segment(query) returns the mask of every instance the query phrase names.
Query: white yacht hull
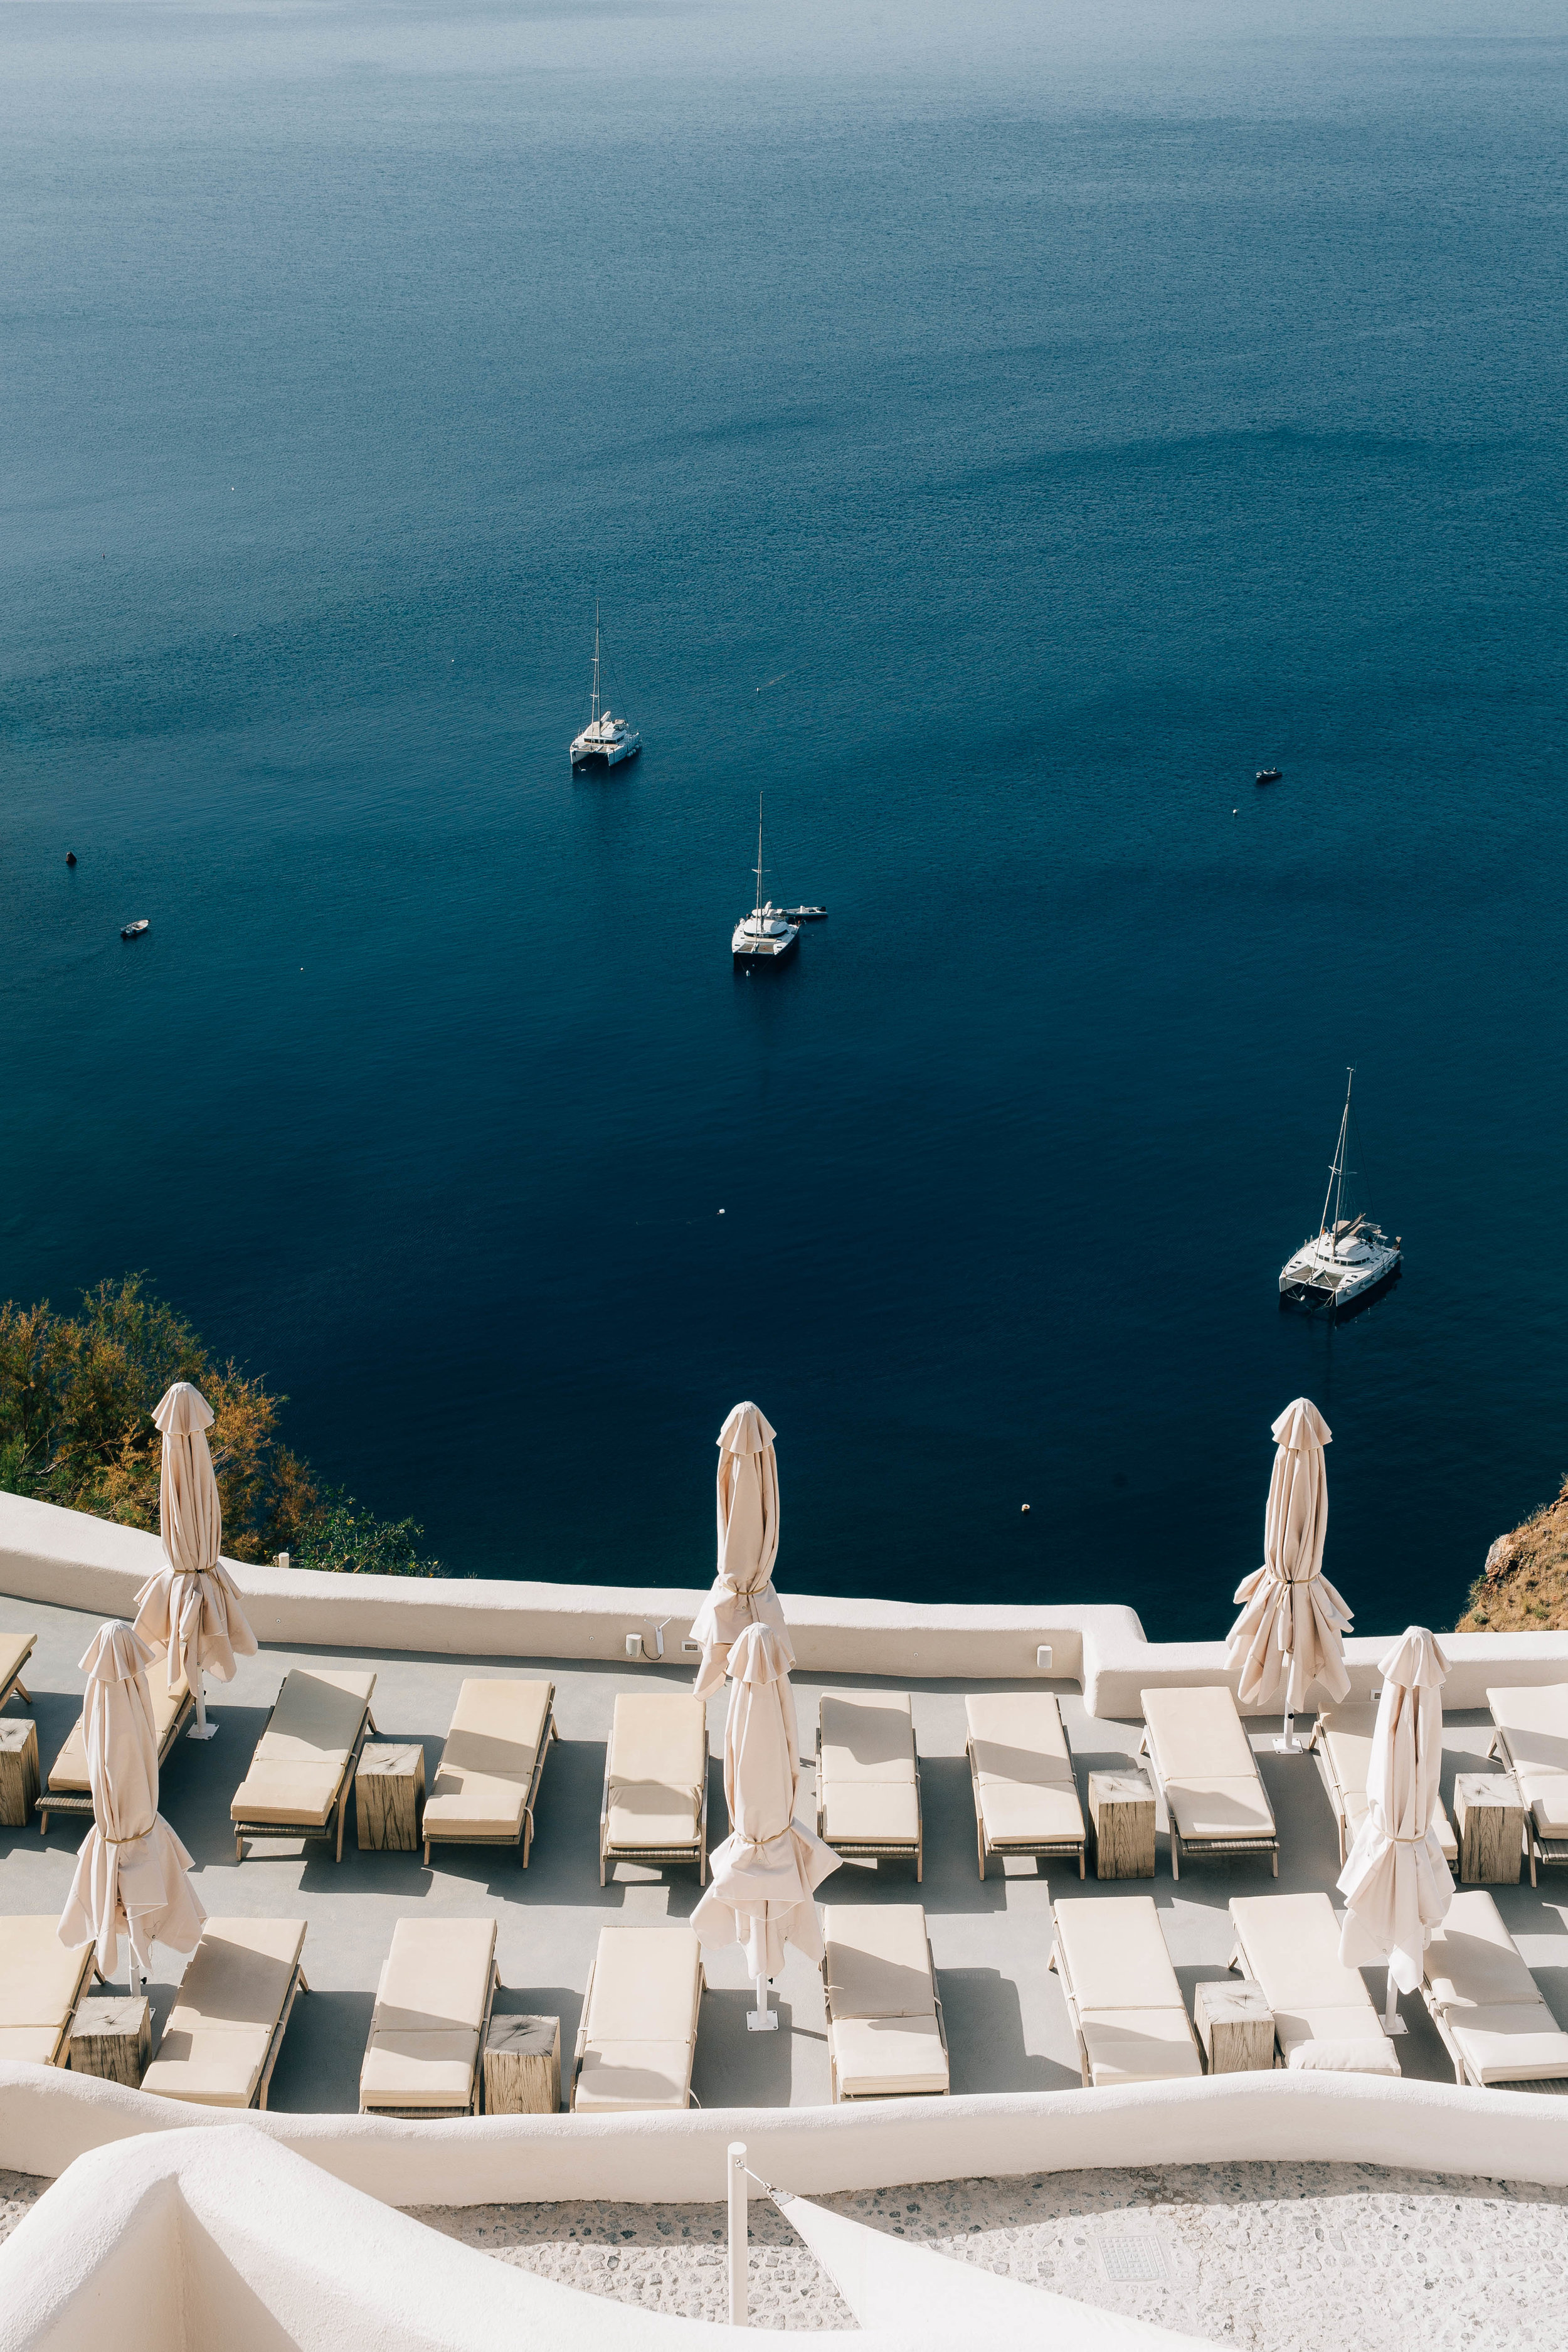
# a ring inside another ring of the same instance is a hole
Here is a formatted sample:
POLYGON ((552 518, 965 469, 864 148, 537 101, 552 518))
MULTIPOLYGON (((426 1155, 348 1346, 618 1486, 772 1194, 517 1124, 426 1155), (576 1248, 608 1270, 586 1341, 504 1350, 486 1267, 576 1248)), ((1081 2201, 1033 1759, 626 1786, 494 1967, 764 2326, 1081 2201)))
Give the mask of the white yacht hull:
POLYGON ((794 951, 798 940, 798 929, 792 928, 788 938, 781 940, 742 938, 742 930, 738 928, 732 938, 732 955, 736 962, 773 962, 783 959, 794 951))
POLYGON ((1358 1256, 1335 1255, 1326 1242, 1315 1237, 1296 1253, 1281 1270, 1279 1287, 1282 1302, 1340 1314, 1368 1298, 1391 1280, 1401 1265, 1400 1248, 1386 1243, 1367 1244, 1358 1256))
POLYGON ((635 758, 641 751, 640 737, 631 738, 620 743, 588 742, 580 737, 570 747, 570 762, 574 770, 585 765, 601 764, 609 769, 635 758))

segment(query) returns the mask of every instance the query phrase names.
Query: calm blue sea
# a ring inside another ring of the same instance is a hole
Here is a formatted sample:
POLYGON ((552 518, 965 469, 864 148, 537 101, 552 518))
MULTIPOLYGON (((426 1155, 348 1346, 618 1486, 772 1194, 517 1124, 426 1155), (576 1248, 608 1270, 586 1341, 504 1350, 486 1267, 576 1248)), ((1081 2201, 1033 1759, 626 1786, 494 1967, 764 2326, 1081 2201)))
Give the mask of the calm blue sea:
POLYGON ((785 1589, 968 1601, 1127 1600, 1159 1636, 1217 1633, 1260 1547, 1273 1415, 1305 1390, 1332 1424, 1329 1567, 1369 1630, 1452 1620, 1485 1551, 1566 1469, 1564 729, 1568 48, 1545 8, 1180 12, 1033 7, 26 5, 0 8, 0 1295, 54 1297, 142 1266, 211 1339, 288 1393, 287 1431, 309 1458, 467 1573, 699 1584, 711 1572, 713 1437, 731 1402, 755 1397, 779 1429, 785 1589), (1400 1287, 1337 1332, 1279 1314, 1278 1266, 1313 1223, 1352 1062, 1373 1212, 1406 1242, 1400 1287), (831 908, 784 972, 731 973, 763 787, 773 895, 831 908), (595 594, 644 757, 611 780, 574 781, 565 745, 586 716, 595 594))

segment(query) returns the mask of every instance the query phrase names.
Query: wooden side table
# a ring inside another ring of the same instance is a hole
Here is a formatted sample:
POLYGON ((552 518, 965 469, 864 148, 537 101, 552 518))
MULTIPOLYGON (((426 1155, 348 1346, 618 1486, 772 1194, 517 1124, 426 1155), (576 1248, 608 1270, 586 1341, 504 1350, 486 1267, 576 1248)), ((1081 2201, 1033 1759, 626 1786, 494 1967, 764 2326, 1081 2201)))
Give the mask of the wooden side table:
POLYGON ((1251 1980, 1231 1979, 1201 1981, 1195 1989, 1194 2021, 1211 2074, 1273 2069, 1276 2020, 1260 1987, 1251 1980))
POLYGON ((422 1744, 367 1743, 361 1751, 354 1781, 357 1839, 360 1850, 412 1851, 419 1850, 426 1789, 425 1757, 422 1744))
POLYGON ((1459 1880, 1465 1884, 1518 1884, 1524 1848, 1525 1809, 1511 1774, 1458 1774, 1455 1783, 1454 1818, 1459 1843, 1459 1880))
POLYGON ((553 2114, 559 2110, 561 2095, 559 2017, 541 2015, 491 2016, 483 2055, 483 2105, 486 2115, 553 2114))
POLYGON ((0 1826, 24 1827, 31 1817, 33 1804, 40 1790, 40 1780, 36 1722, 15 1719, 0 1721, 0 1826))
POLYGON ((140 2089, 151 2052, 151 2008, 145 1996, 121 1995, 85 1999, 79 2004, 70 2032, 68 2060, 69 2069, 140 2089))
POLYGON ((1152 1787, 1140 1770, 1131 1769, 1116 1772, 1090 1772, 1088 1780, 1089 1809, 1094 1832, 1097 1876, 1102 1880, 1153 1876, 1155 1872, 1155 1803, 1152 1787))

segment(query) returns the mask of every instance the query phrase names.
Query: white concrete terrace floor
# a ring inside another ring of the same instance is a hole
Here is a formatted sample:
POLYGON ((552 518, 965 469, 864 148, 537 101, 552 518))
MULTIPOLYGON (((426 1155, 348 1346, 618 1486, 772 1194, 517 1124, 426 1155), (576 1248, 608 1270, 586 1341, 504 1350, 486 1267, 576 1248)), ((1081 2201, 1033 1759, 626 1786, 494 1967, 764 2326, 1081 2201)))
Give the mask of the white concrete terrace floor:
MULTIPOLYGON (((552 1678, 562 1738, 544 1766, 531 1866, 524 1873, 508 1849, 437 1850, 428 1872, 418 1854, 360 1853, 351 1811, 342 1864, 321 1844, 264 1843, 237 1865, 227 1806, 289 1667, 352 1654, 268 1647, 213 1694, 220 1734, 205 1746, 181 1738, 163 1775, 162 1809, 195 1856, 195 1883, 208 1913, 306 1916, 309 1997, 298 2003, 273 2079, 269 2105, 283 2111, 353 2111, 376 1983, 396 1918, 406 1915, 497 1916, 502 2009, 559 2013, 566 2065, 599 1929, 614 1920, 687 1917, 699 1897, 694 1870, 622 1871, 600 1889, 596 1841, 605 1741, 616 1696, 623 1690, 690 1687, 692 1663, 636 1667, 363 1652, 378 1675, 374 1708, 380 1738, 423 1740, 430 1779, 464 1675, 552 1678)), ((822 1901, 924 1902, 944 2007, 955 2093, 1072 2088, 1080 2077, 1058 1979, 1048 1972, 1050 1894, 1087 1894, 1110 1902, 1152 1895, 1190 2011, 1197 1981, 1224 1975, 1232 1945, 1226 1906, 1233 1894, 1332 1888, 1339 1866, 1335 1827, 1312 1760, 1268 1752, 1277 1724, 1249 1725, 1283 1843, 1278 1883, 1264 1858, 1194 1863, 1173 1883, 1163 1820, 1155 1879, 1102 1885, 1061 1864, 1015 1864, 978 1879, 962 1700, 973 1683, 912 1685, 925 1817, 925 1881, 918 1890, 908 1865, 845 1864, 823 1886, 822 1901)), ((763 2037, 744 2028, 752 1996, 739 1948, 708 1956, 693 2088, 702 2105, 819 2105, 829 2094, 819 1973, 793 1953, 777 1997, 782 2030, 763 2037)), ((26 1673, 45 1776, 79 1710, 83 1681, 78 1664, 98 1619, 0 1595, 0 1629, 38 1634, 26 1673)), ((58 1816, 48 1831, 0 1829, 0 1912, 58 1913, 68 1895, 81 1824, 58 1816)), ((1568 1873, 1541 1887, 1492 1890, 1558 2020, 1568 2026, 1568 1873)), ((1057 1684, 1083 1791, 1087 1772, 1134 1756, 1142 1725, 1089 1718, 1075 1685, 1057 1684)), ((1406 2077, 1451 2081, 1451 2067, 1418 1999, 1405 2000, 1399 2057, 1406 2077)), ((1446 1725, 1446 1801, 1455 1769, 1483 1769, 1490 1720, 1468 1714, 1446 1725)), ((710 1845, 726 1833, 721 1762, 725 1701, 710 1704, 710 1845)), ((812 1749, 821 1690, 866 1683, 867 1676, 796 1678, 803 1748, 812 1749)), ((155 2030, 162 2027, 182 1962, 160 1949, 163 1980, 153 1987, 155 2030)))

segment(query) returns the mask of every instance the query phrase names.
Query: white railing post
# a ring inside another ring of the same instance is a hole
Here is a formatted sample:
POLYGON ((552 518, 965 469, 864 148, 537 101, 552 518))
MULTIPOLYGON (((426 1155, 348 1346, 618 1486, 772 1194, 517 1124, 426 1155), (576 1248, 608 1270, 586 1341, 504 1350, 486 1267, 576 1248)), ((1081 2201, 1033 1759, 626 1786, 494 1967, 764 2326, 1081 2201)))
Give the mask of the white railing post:
POLYGON ((728 2214, 729 2316, 731 2326, 747 2326, 748 2263, 748 2236, 746 2147, 743 2143, 731 2143, 728 2151, 728 2214))

